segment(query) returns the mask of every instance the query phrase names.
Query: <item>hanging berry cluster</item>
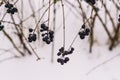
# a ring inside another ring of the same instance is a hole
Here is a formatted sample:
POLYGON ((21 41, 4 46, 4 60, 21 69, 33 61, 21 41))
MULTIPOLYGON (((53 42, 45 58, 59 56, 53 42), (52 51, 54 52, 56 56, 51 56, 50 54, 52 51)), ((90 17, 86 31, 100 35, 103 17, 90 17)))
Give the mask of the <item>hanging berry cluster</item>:
POLYGON ((69 60, 69 57, 64 57, 66 56, 73 53, 74 49, 73 47, 69 48, 71 49, 67 51, 64 50, 64 47, 62 47, 58 50, 60 51, 56 54, 59 56, 61 56, 61 57, 57 59, 57 62, 61 64, 62 66, 65 62, 66 64, 69 60))
POLYGON ((79 33, 80 39, 84 39, 86 35, 87 36, 88 36, 90 32, 90 29, 88 27, 87 29, 84 23, 82 26, 82 28, 79 33))
POLYGON ((11 5, 9 2, 5 4, 5 6, 7 9, 7 13, 9 13, 13 14, 17 12, 18 12, 17 8, 14 7, 12 3, 11 5))
POLYGON ((94 5, 96 3, 95 0, 85 0, 86 2, 92 4, 90 5, 94 5))
POLYGON ((1 21, 0 24, 0 31, 3 30, 4 26, 4 25, 1 24, 1 21))
POLYGON ((40 25, 42 26, 41 27, 40 32, 42 32, 41 37, 42 35, 42 39, 46 44, 50 44, 52 41, 53 43, 54 33, 51 29, 50 31, 49 29, 44 23, 40 25))
POLYGON ((33 29, 31 27, 29 30, 28 42, 31 42, 36 41, 37 37, 35 33, 31 33, 33 32, 33 29))

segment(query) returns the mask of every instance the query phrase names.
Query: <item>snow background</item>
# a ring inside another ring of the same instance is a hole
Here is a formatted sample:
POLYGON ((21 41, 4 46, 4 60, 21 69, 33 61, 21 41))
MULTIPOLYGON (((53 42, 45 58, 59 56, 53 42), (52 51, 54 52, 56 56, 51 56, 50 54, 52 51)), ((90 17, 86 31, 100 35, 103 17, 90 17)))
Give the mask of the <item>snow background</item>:
MULTIPOLYGON (((57 25, 55 39, 55 48, 54 63, 52 63, 50 62, 51 58, 51 45, 46 45, 42 46, 42 44, 38 45, 37 43, 33 43, 34 45, 33 47, 40 57, 42 57, 46 58, 39 61, 36 61, 36 57, 34 55, 32 56, 27 56, 23 58, 17 59, 13 59, 3 62, 0 63, 0 80, 120 80, 120 69, 119 71, 120 65, 120 58, 119 56, 110 61, 105 64, 104 64, 93 71, 88 75, 86 75, 91 69, 116 55, 120 54, 119 46, 114 49, 111 51, 108 50, 108 46, 106 42, 104 41, 108 39, 108 38, 104 30, 103 31, 103 27, 98 27, 102 25, 98 22, 97 24, 96 22, 96 26, 95 30, 96 30, 95 38, 100 41, 94 45, 93 48, 93 52, 91 53, 89 53, 89 48, 88 37, 84 40, 80 40, 79 37, 78 37, 73 45, 75 48, 74 54, 70 55, 70 60, 67 64, 63 65, 58 64, 56 61, 57 58, 56 54, 58 51, 58 50, 62 45, 62 27, 60 27, 62 23, 60 15, 61 16, 62 14, 60 8, 57 12, 57 25), (103 35, 101 37, 101 33, 105 35, 103 35)), ((66 26, 70 26, 66 28, 66 48, 68 48, 73 39, 76 35, 80 26, 82 25, 82 20, 80 23, 80 19, 77 20, 73 13, 72 14, 67 6, 66 9, 66 26)), ((0 32, 0 48, 12 48, 11 44, 9 42, 2 34, 2 32, 0 32)), ((25 0, 26 5, 24 6, 26 7, 24 10, 27 12, 24 13, 25 17, 30 14, 30 11, 27 11, 25 10, 29 10, 26 6, 27 4, 27 0, 25 0)), ((12 54, 8 54, 9 52, 2 55, 0 56, 0 60, 4 59, 7 55, 8 56, 12 54)), ((36 11, 40 3, 36 3, 40 0, 35 0, 33 4, 36 5, 35 7, 36 11)), ((29 22, 25 25, 28 26, 28 25, 32 26, 29 22)), ((87 5, 84 1, 83 3, 85 7, 87 5)), ((71 2, 74 2, 74 0, 71 0, 71 2)), ((88 13, 90 9, 89 9, 85 11, 88 11, 88 13)), ((110 5, 108 6, 112 5, 112 4, 107 3, 110 5)), ((61 5, 58 5, 58 9, 60 6, 61 5)), ((100 13, 101 14, 102 14, 102 9, 100 13)), ((90 14, 86 15, 89 16, 89 15, 90 14)), ((102 15, 103 17, 104 15, 104 14, 102 15)))

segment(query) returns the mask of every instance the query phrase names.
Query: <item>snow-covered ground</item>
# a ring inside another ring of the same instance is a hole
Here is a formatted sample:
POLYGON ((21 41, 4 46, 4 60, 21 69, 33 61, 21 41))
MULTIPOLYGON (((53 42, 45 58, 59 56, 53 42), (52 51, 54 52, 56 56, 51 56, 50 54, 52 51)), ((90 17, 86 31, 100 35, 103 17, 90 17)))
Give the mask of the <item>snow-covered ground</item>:
MULTIPOLYGON (((96 32, 95 37, 98 41, 93 47, 93 52, 91 53, 89 53, 89 47, 88 38, 87 36, 84 40, 80 40, 78 36, 73 46, 75 49, 74 53, 71 55, 70 56, 70 60, 67 64, 61 65, 56 61, 58 57, 57 56, 58 49, 62 47, 62 27, 60 27, 62 23, 62 19, 61 18, 62 14, 60 8, 59 10, 60 5, 56 6, 58 7, 57 17, 56 17, 58 21, 57 22, 56 30, 55 41, 55 50, 54 61, 55 62, 51 63, 51 44, 42 46, 41 45, 37 45, 37 43, 32 43, 32 45, 35 44, 33 47, 40 57, 44 57, 45 58, 38 61, 36 61, 35 55, 29 56, 24 57, 19 59, 13 59, 6 61, 0 63, 0 80, 120 80, 120 70, 119 72, 120 64, 120 53, 119 46, 114 49, 111 51, 108 50, 108 47, 107 42, 104 41, 108 39, 108 38, 105 32, 102 27, 98 27, 102 25, 100 24, 98 26, 98 23, 96 23, 96 29, 95 27, 96 32), (101 37, 101 33, 106 35, 102 35, 101 37)), ((67 6, 66 9, 66 34, 66 48, 68 48, 76 35, 77 34, 79 29, 82 24, 82 20, 81 22, 79 18, 78 20, 67 6)), ((11 45, 2 34, 2 32, 0 32, 0 46, 1 44, 0 48, 9 48, 13 47, 11 45)), ((4 59, 5 57, 10 55, 12 55, 8 52, 0 56, 0 60, 4 59)), ((37 0, 35 4, 37 5, 39 0, 37 0)), ((37 10, 37 8, 39 6, 35 6, 37 10)), ((73 1, 74 3, 74 0, 71 0, 71 2, 73 1)), ((25 9, 26 13, 28 13, 30 12, 27 12, 25 9)), ((25 16, 26 17, 28 14, 25 15, 25 16)), ((29 21, 26 25, 28 25, 29 21)), ((90 14, 86 15, 89 16, 89 15, 90 14)), ((52 26, 52 21, 51 24, 52 26)))
POLYGON ((119 49, 115 49, 114 51, 110 52, 106 50, 106 47, 97 47, 97 45, 93 53, 91 54, 90 55, 87 51, 81 50, 83 51, 75 52, 71 57, 70 55, 70 60, 67 64, 63 65, 58 64, 57 62, 51 63, 50 61, 49 52, 47 53, 44 52, 45 48, 43 51, 43 53, 41 52, 44 56, 45 58, 44 60, 36 61, 35 62, 35 57, 32 56, 23 58, 21 59, 14 59, 4 62, 0 64, 0 79, 3 80, 119 80, 120 78, 120 73, 119 69, 120 65, 120 60, 119 56, 114 59, 110 61, 105 64, 104 64, 97 68, 87 75, 88 72, 96 66, 100 64, 114 56, 120 53, 118 53, 119 51, 119 49))

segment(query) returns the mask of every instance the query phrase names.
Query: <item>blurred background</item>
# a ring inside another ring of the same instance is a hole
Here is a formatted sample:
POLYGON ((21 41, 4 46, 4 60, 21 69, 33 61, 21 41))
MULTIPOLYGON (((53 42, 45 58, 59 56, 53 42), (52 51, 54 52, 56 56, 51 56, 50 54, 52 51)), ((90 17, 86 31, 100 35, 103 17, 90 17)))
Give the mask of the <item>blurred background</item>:
POLYGON ((3 80, 60 80, 115 80, 119 80, 120 73, 119 69, 120 65, 119 61, 120 61, 119 55, 120 55, 120 16, 120 1, 118 0, 62 0, 1 0, 0 3, 0 60, 0 79, 3 80), (73 53, 68 56, 70 60, 63 65, 62 65, 56 61, 59 57, 57 54, 62 46, 66 51, 73 46, 74 50, 73 53), (43 32, 41 32, 41 24, 44 24, 50 29, 46 32, 53 31, 54 33, 54 39, 50 44, 46 44, 43 40, 43 35, 42 37, 43 32), (83 31, 82 27, 83 25, 90 30, 90 34, 83 39, 81 39, 79 32, 83 31), (17 9, 16 13, 11 13, 7 11, 11 8, 6 8, 6 4, 12 4, 13 8, 17 9), (29 39, 30 34, 36 34, 36 40, 31 42, 30 43, 29 39), (34 31, 30 32, 30 30, 31 29, 34 31))

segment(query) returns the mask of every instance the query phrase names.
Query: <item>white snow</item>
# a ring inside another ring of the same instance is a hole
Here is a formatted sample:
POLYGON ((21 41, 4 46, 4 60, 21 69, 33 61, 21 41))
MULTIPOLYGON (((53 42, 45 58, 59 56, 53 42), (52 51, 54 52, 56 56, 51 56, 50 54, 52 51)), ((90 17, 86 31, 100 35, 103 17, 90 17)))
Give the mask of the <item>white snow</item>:
MULTIPOLYGON (((39 56, 45 58, 38 61, 36 61, 36 59, 35 55, 29 56, 24 57, 19 59, 13 59, 7 60, 3 62, 1 60, 2 60, 12 55, 14 55, 10 53, 15 53, 14 49, 13 52, 9 53, 9 50, 7 53, 0 55, 0 76, 0 80, 120 80, 120 58, 119 54, 120 54, 119 46, 113 49, 113 51, 109 51, 108 49, 108 45, 106 44, 105 40, 109 39, 108 38, 100 23, 99 22, 95 24, 96 25, 95 32, 96 30, 95 39, 99 40, 98 41, 98 43, 95 43, 93 47, 93 52, 91 53, 89 53, 89 48, 88 37, 85 38, 85 40, 80 40, 78 35, 78 37, 73 45, 73 46, 75 49, 74 53, 71 55, 70 56, 70 60, 67 64, 61 65, 58 63, 56 61, 58 57, 57 56, 58 49, 62 47, 62 20, 60 15, 61 11, 60 5, 56 7, 58 8, 57 16, 57 25, 55 39, 55 48, 54 63, 51 63, 51 44, 49 45, 40 46, 43 44, 38 45, 35 42, 35 46, 33 46, 34 42, 32 45, 35 50, 38 54, 39 56), (104 62, 112 58, 117 55, 118 56, 104 64, 104 62), (105 35, 102 35, 101 37, 101 32, 102 34, 104 33, 105 35), (96 68, 99 64, 100 66, 96 68)), ((78 20, 71 11, 65 6, 66 12, 65 11, 66 17, 66 49, 69 47, 74 38, 78 32, 79 29, 82 24, 82 20, 81 22, 79 18, 78 20)), ((2 33, 1 31, 0 33, 0 49, 6 49, 12 48, 11 43, 6 39, 2 33)), ((24 26, 30 26, 30 24, 27 24, 32 22, 25 23, 28 23, 24 26)), ((28 12, 26 11, 25 18, 27 14, 27 13, 31 14, 28 12)), ((36 1, 35 3, 36 5, 38 4, 39 5, 36 1)), ((72 3, 75 0, 71 0, 72 3)), ((29 10, 26 8, 23 10, 29 10)), ((83 2, 86 6, 87 4, 83 2)), ((39 6, 34 6, 37 8, 39 6)), ((0 51, 2 54, 2 50, 0 51)), ((80 17, 81 16, 77 15, 78 16, 80 17)), ((35 23, 31 24, 34 25, 34 24, 35 23)))

